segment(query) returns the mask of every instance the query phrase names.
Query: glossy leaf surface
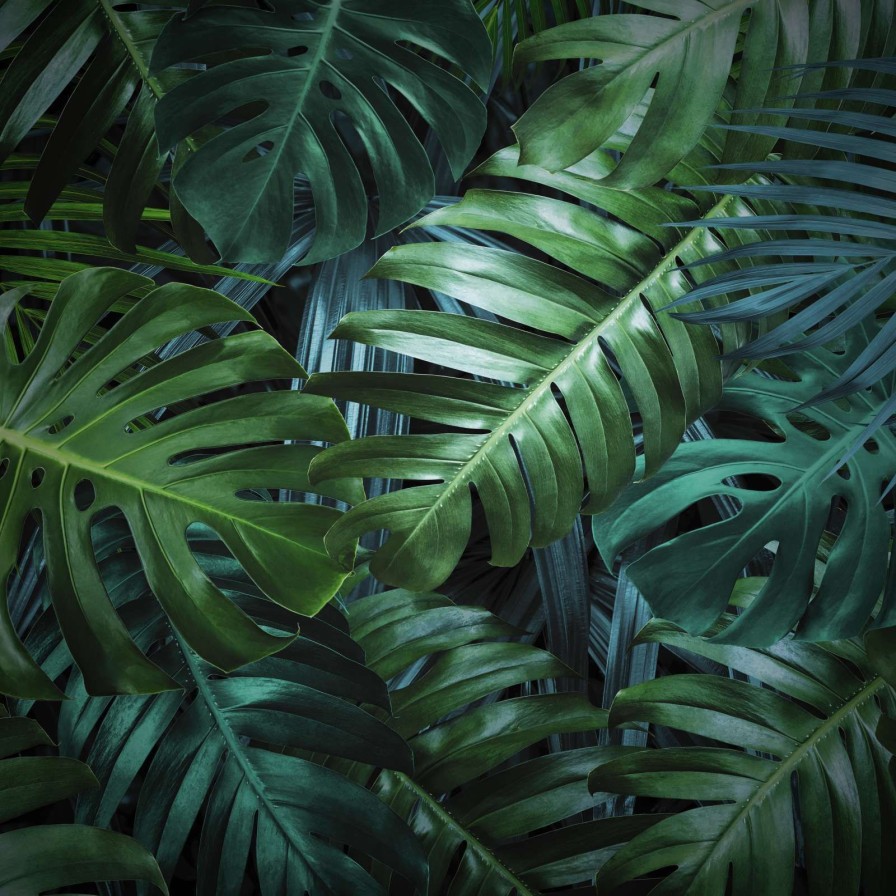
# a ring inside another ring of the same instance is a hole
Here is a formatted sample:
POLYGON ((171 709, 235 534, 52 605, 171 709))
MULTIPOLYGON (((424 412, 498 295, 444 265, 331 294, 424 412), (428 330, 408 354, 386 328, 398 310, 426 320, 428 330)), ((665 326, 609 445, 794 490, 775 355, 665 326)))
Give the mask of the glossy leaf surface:
MULTIPOLYGON (((252 380, 289 378, 303 374, 294 360, 266 333, 247 332, 202 344, 165 362, 140 369, 139 360, 176 336, 223 321, 253 319, 242 309, 215 292, 173 283, 153 290, 152 280, 123 271, 100 268, 79 273, 62 282, 36 343, 21 361, 12 356, 6 336, 0 358, 0 576, 5 582, 15 563, 22 525, 33 511, 40 512, 53 604, 69 646, 86 675, 89 691, 100 693, 157 691, 177 685, 138 651, 108 601, 93 557, 90 536, 92 518, 107 507, 121 508, 134 533, 151 587, 174 625, 207 661, 227 670, 276 651, 286 642, 259 629, 212 585, 187 550, 186 531, 195 522, 213 527, 253 578, 271 597, 296 610, 314 613, 335 593, 344 576, 323 552, 322 536, 339 512, 319 505, 252 500, 251 489, 288 487, 307 490, 306 465, 318 450, 307 444, 282 444, 286 439, 337 441, 345 437, 345 425, 332 403, 293 392, 249 393, 202 405, 148 424, 143 415, 252 380), (85 351, 78 354, 89 331, 135 290, 150 290, 85 351), (137 374, 122 382, 116 378, 136 363, 137 374)), ((24 650, 3 613, 2 691, 20 696, 52 697, 55 691, 24 650)), ((0 319, 5 331, 11 324, 21 290, 0 296, 0 319)), ((336 489, 347 497, 358 485, 347 483, 336 489)))
POLYGON ((655 825, 619 850, 598 872, 598 891, 612 893, 627 881, 673 866, 674 870, 650 892, 680 896, 722 896, 726 893, 792 893, 798 852, 795 812, 800 824, 802 855, 812 895, 850 893, 885 894, 894 871, 894 854, 887 844, 896 819, 896 788, 888 769, 891 754, 875 737, 878 722, 896 707, 896 691, 869 666, 868 658, 855 642, 811 646, 787 641, 762 651, 722 645, 689 637, 666 621, 650 622, 638 640, 676 646, 725 664, 751 677, 751 683, 709 675, 672 675, 623 690, 611 706, 611 725, 638 721, 681 729, 708 739, 705 746, 637 751, 603 763, 591 774, 590 787, 646 797, 695 800, 702 804, 655 825))
POLYGON ((434 194, 433 172, 423 146, 394 102, 391 91, 407 100, 437 133, 456 177, 460 176, 477 148, 485 126, 485 107, 465 83, 426 57, 430 53, 457 66, 484 87, 488 80, 491 54, 487 34, 468 0, 416 0, 412 5, 398 0, 277 0, 260 8, 205 7, 186 19, 174 18, 159 38, 152 61, 154 71, 238 49, 240 56, 213 66, 169 92, 155 110, 160 143, 167 148, 241 107, 253 105, 243 120, 203 144, 178 170, 173 186, 189 212, 204 226, 225 260, 274 261, 286 248, 293 210, 293 180, 301 172, 310 180, 317 220, 317 239, 303 263, 326 259, 359 245, 366 233, 368 203, 355 152, 348 151, 341 131, 347 127, 368 158, 379 194, 378 234, 409 220, 434 194))
MULTIPOLYGON (((383 528, 392 533, 370 567, 381 581, 416 589, 436 587, 452 572, 469 539, 473 488, 483 504, 491 536, 493 564, 511 567, 530 545, 544 546, 568 533, 580 508, 591 514, 605 507, 631 479, 636 465, 631 413, 640 415, 648 475, 673 452, 687 424, 718 399, 722 380, 715 337, 705 329, 688 328, 657 310, 689 288, 675 261, 702 258, 719 243, 710 231, 692 231, 689 237, 663 225, 694 206, 688 200, 654 188, 629 196, 595 186, 594 173, 604 169, 609 159, 600 154, 551 185, 585 202, 603 199, 621 221, 609 219, 571 202, 523 193, 471 189, 461 201, 431 214, 414 226, 452 226, 493 231, 525 242, 559 262, 553 265, 515 251, 445 242, 399 246, 389 251, 370 273, 438 291, 497 317, 491 320, 429 311, 387 311, 347 314, 333 335, 406 354, 445 370, 436 374, 331 373, 312 377, 307 390, 377 406, 446 427, 435 434, 361 439, 325 452, 313 465, 312 477, 355 475, 401 478, 425 484, 369 500, 351 511, 327 534, 328 549, 337 557, 362 533, 383 528)), ((542 182, 545 174, 529 166, 515 167, 515 150, 501 152, 479 170, 542 182)), ((731 198, 705 210, 708 218, 741 210, 739 200, 731 198)), ((728 329, 725 335, 737 345, 737 333, 728 329)))
POLYGON ((429 861, 429 896, 447 892, 461 896, 481 894, 532 896, 542 890, 586 881, 602 851, 609 851, 646 824, 641 820, 597 831, 593 822, 575 822, 595 801, 586 790, 587 768, 600 754, 596 746, 528 757, 525 751, 552 735, 579 732, 593 736, 605 725, 606 711, 594 707, 581 694, 540 692, 537 681, 573 673, 551 654, 529 645, 500 639, 517 635, 514 629, 480 607, 456 605, 442 595, 392 591, 355 601, 348 613, 352 629, 372 668, 389 679, 395 728, 407 738, 416 759, 413 775, 382 771, 372 789, 409 823, 419 838, 429 861), (518 841, 535 830, 566 821, 564 826, 518 841))
MULTIPOLYGON (((101 881, 139 880, 147 881, 163 892, 168 893, 156 862, 148 851, 134 840, 119 833, 79 824, 41 824, 28 826, 15 826, 5 831, 0 826, 0 890, 7 896, 37 896, 47 890, 101 881)), ((15 755, 35 747, 51 745, 52 741, 34 720, 22 717, 10 717, 0 704, 0 823, 6 823, 35 810, 98 786, 97 780, 85 763, 56 756, 19 756, 15 755)))

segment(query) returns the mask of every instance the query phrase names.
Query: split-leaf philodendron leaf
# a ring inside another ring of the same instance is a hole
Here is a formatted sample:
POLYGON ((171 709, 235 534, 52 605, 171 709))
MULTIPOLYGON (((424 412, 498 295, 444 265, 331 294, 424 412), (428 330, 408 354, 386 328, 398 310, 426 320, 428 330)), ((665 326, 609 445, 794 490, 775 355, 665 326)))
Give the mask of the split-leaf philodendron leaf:
POLYGON ((427 57, 430 53, 459 67, 484 87, 491 71, 491 49, 487 33, 468 0, 274 0, 257 8, 205 7, 186 19, 175 17, 161 34, 152 58, 153 71, 235 50, 239 56, 216 64, 169 92, 156 107, 156 122, 161 145, 168 147, 243 108, 247 119, 223 130, 190 155, 175 175, 173 187, 189 212, 204 226, 224 259, 235 261, 275 261, 287 247, 291 226, 295 175, 307 176, 315 202, 317 235, 304 263, 322 260, 353 248, 365 238, 368 214, 367 192, 359 166, 363 154, 376 182, 379 234, 393 228, 414 215, 434 194, 433 172, 427 154, 395 100, 399 98, 430 124, 442 144, 455 177, 459 178, 477 148, 485 127, 485 109, 470 87, 427 57))
POLYGON ((896 473, 896 437, 883 427, 834 474, 835 468, 889 393, 885 383, 842 400, 800 408, 844 371, 878 331, 868 323, 852 331, 842 353, 822 348, 795 357, 787 364, 796 380, 774 379, 754 371, 730 382, 717 412, 722 422, 727 414, 746 415, 755 425, 750 438, 720 438, 683 444, 658 475, 627 490, 607 512, 593 519, 595 540, 608 563, 618 551, 702 499, 725 494, 739 503, 739 513, 680 535, 646 553, 628 566, 628 574, 648 599, 654 612, 697 634, 709 628, 725 610, 738 575, 763 548, 771 544, 775 554, 770 578, 748 608, 718 636, 728 642, 769 645, 796 627, 799 638, 825 640, 855 635, 867 624, 884 587, 892 525, 881 499, 881 491, 896 473), (817 590, 813 588, 813 576, 821 539, 838 507, 844 515, 817 590))
MULTIPOLYGON (((295 610, 313 615, 336 591, 345 576, 324 553, 322 537, 339 513, 329 507, 285 501, 253 500, 258 489, 308 490, 307 466, 319 448, 286 440, 341 441, 346 427, 332 402, 290 391, 248 393, 149 419, 151 413, 251 381, 289 379, 305 375, 297 363, 267 333, 250 331, 205 343, 161 363, 136 368, 136 375, 120 376, 166 342, 184 333, 228 321, 253 321, 246 311, 215 292, 173 282, 157 289, 148 278, 107 267, 75 273, 60 285, 37 341, 21 361, 13 355, 12 324, 23 289, 0 296, 0 580, 5 585, 15 566, 23 524, 33 512, 40 514, 52 601, 64 635, 92 693, 153 692, 178 685, 141 654, 113 610, 96 567, 91 540, 91 520, 105 508, 119 507, 132 529, 150 586, 176 628, 204 659, 226 670, 274 652, 287 642, 258 628, 215 587, 198 566, 186 541, 187 527, 200 522, 215 530, 239 562, 270 597, 295 610), (87 333, 135 290, 145 292, 101 337, 85 348, 87 333)), ((0 691, 20 696, 51 697, 59 694, 20 644, 4 606, 0 621, 0 691)), ((358 483, 339 484, 336 496, 358 495, 358 483)))

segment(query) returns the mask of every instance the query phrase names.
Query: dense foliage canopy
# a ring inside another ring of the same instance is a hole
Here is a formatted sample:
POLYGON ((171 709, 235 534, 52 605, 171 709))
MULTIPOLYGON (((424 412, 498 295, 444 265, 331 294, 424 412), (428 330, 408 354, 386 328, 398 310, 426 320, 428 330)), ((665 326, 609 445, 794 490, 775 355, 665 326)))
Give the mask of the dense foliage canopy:
POLYGON ((753 896, 886 896, 896 878, 896 313, 896 2, 889 0, 0 0, 0 895, 189 893, 205 896, 753 896))

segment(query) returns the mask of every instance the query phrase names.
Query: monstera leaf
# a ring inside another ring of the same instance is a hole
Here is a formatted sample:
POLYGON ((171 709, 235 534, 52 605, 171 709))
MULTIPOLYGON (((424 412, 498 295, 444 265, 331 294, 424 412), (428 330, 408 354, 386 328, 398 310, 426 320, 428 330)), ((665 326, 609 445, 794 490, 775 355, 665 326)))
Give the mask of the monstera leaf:
MULTIPOLYGON (((531 37, 516 48, 515 61, 520 67, 541 60, 592 58, 601 62, 572 73, 544 92, 514 126, 523 162, 556 171, 570 167, 602 145, 628 120, 656 80, 650 104, 625 155, 606 179, 617 187, 644 187, 664 177, 697 143, 728 90, 734 109, 756 109, 771 95, 786 109, 794 102, 781 97, 795 93, 794 73, 775 71, 784 67, 887 53, 893 10, 892 0, 704 0, 636 0, 631 4, 645 14, 602 15, 564 24, 531 37), (736 57, 738 70, 735 82, 729 77, 736 57)), ((728 134, 722 161, 764 158, 774 144, 773 136, 739 133, 728 134)), ((763 120, 759 112, 740 117, 744 125, 763 120)))
MULTIPOLYGON (((78 799, 76 820, 107 825, 133 787, 140 787, 134 821, 135 837, 154 852, 167 879, 172 876, 196 824, 202 829, 196 869, 200 896, 238 891, 248 867, 255 866, 261 896, 295 892, 320 894, 381 893, 366 870, 343 851, 343 844, 381 862, 421 890, 425 884, 425 859, 410 829, 362 785, 308 758, 316 752, 410 773, 411 753, 402 737, 357 703, 363 700, 381 714, 389 705, 385 684, 363 664, 364 658, 339 611, 327 607, 318 618, 300 617, 264 599, 209 531, 193 531, 190 543, 204 571, 258 624, 286 636, 300 624, 303 633, 281 652, 224 677, 195 654, 180 635, 168 629, 163 612, 150 593, 126 525, 121 518, 104 521, 97 529, 101 571, 112 599, 137 642, 182 686, 184 691, 134 697, 90 698, 77 671, 69 678, 60 719, 60 748, 69 755, 82 757, 93 767, 101 786, 78 799)), ((72 663, 51 613, 36 624, 27 642, 49 676, 57 679, 72 663)))
POLYGON ((775 551, 774 565, 769 579, 753 603, 721 634, 722 640, 759 645, 772 644, 796 625, 799 638, 825 640, 857 634, 866 624, 883 590, 892 525, 880 500, 881 490, 896 473, 896 436, 883 428, 833 476, 837 464, 890 393, 886 384, 839 401, 799 408, 843 373, 874 337, 877 328, 867 323, 852 332, 843 353, 821 348, 795 357, 788 366, 796 380, 773 379, 755 372, 730 382, 718 412, 721 426, 727 415, 756 423, 746 438, 721 438, 683 444, 658 475, 627 490, 609 511, 594 519, 595 540, 608 563, 618 551, 702 499, 722 495, 736 500, 739 511, 732 517, 686 532, 649 551, 628 566, 628 573, 656 612, 696 634, 710 627, 727 606, 736 579, 750 560, 769 544, 775 551), (837 538, 829 552, 819 588, 813 589, 813 572, 825 531, 837 538))
MULTIPOLYGON (((45 824, 15 828, 4 832, 0 826, 0 890, 7 896, 36 896, 49 890, 97 881, 138 880, 150 882, 163 892, 167 891, 155 860, 146 849, 130 838, 118 833, 80 824, 45 824)), ((98 780, 83 762, 56 756, 15 756, 24 750, 53 744, 41 727, 31 719, 10 716, 0 703, 0 823, 6 823, 30 812, 98 786, 98 780)))
MULTIPOLYGON (((191 556, 185 533, 194 522, 212 526, 245 569, 272 598, 298 611, 314 613, 335 593, 344 576, 325 555, 321 537, 339 513, 329 507, 258 499, 257 489, 308 490, 306 467, 318 449, 306 444, 283 444, 285 440, 340 441, 347 431, 333 403, 287 391, 248 393, 151 418, 146 415, 253 380, 290 379, 305 373, 271 336, 252 331, 205 343, 163 362, 139 368, 139 361, 176 336, 224 321, 253 321, 246 311, 213 291, 174 283, 155 289, 152 280, 124 271, 99 267, 73 275, 61 283, 36 343, 21 361, 11 353, 16 343, 10 330, 21 289, 0 295, 0 581, 5 583, 15 565, 22 526, 33 511, 40 514, 53 605, 64 635, 92 693, 157 691, 178 685, 139 652, 109 603, 93 558, 90 523, 104 508, 119 507, 132 528, 150 585, 176 628, 208 662, 227 670, 275 651, 287 642, 260 629, 213 586, 191 556), (90 330, 136 292, 143 296, 85 351, 81 345, 90 330)), ((0 621, 0 690, 17 696, 52 697, 57 693, 17 639, 4 606, 0 621)), ((346 497, 357 488, 336 489, 346 497)))
POLYGON ((469 73, 480 86, 488 83, 491 55, 488 37, 469 0, 331 0, 275 0, 258 8, 204 7, 187 19, 174 18, 160 36, 152 58, 153 71, 238 50, 237 58, 225 59, 170 91, 155 109, 160 143, 167 147, 243 108, 246 117, 203 144, 175 173, 174 188, 187 209, 205 228, 225 260, 275 261, 287 246, 292 216, 294 179, 301 171, 309 180, 315 203, 318 235, 304 263, 330 258, 359 244, 365 237, 368 211, 360 157, 366 155, 378 192, 378 234, 405 222, 434 195, 433 173, 426 152, 394 100, 398 98, 410 104, 438 135, 456 178, 460 176, 477 148, 485 127, 485 108, 463 81, 416 51, 430 52, 469 73))
POLYGON ((456 605, 442 595, 393 591, 355 601, 348 612, 352 633, 366 652, 368 665, 390 680, 394 727, 407 738, 416 759, 414 773, 381 770, 372 787, 417 832, 429 862, 429 895, 446 893, 533 896, 541 891, 590 881, 602 856, 659 819, 619 819, 601 827, 580 817, 601 799, 587 793, 587 773, 600 756, 617 755, 619 751, 593 746, 541 755, 525 752, 548 736, 587 731, 596 745, 595 731, 604 727, 606 713, 577 694, 540 692, 536 682, 572 672, 548 652, 517 641, 517 631, 482 608, 456 605))
POLYGON ((673 674, 621 691, 611 707, 610 724, 645 722, 689 732, 710 740, 701 746, 630 751, 621 757, 607 757, 590 776, 591 789, 664 799, 699 801, 699 805, 659 822, 622 847, 597 873, 598 892, 612 894, 629 881, 659 872, 668 873, 650 892, 672 896, 723 896, 727 893, 792 894, 797 862, 804 866, 810 894, 862 893, 877 896, 887 893, 896 870, 896 856, 890 845, 896 818, 896 787, 888 766, 892 757, 874 734, 882 720, 892 723, 896 692, 873 668, 861 647, 852 641, 813 646, 786 640, 766 650, 750 650, 691 638, 666 621, 653 621, 641 633, 637 642, 658 642, 726 665, 750 677, 750 682, 709 675, 673 674))
MULTIPOLYGON (((332 556, 345 556, 359 534, 386 528, 391 534, 369 567, 380 580, 419 591, 438 586, 452 572, 467 543, 471 528, 472 489, 482 502, 491 536, 493 564, 513 566, 531 544, 540 548, 567 534, 579 512, 594 513, 609 505, 634 474, 636 449, 630 413, 638 413, 648 473, 655 472, 676 447, 687 424, 719 399, 722 380, 716 338, 705 328, 688 328, 658 310, 690 288, 676 263, 702 258, 720 244, 709 228, 687 234, 666 225, 696 210, 689 200, 655 187, 629 193, 602 189, 596 179, 613 161, 601 152, 570 171, 556 176, 530 166, 516 166, 516 148, 494 156, 480 171, 549 185, 578 199, 577 203, 521 192, 470 190, 461 201, 424 217, 415 226, 448 226, 498 232, 526 243, 558 262, 553 264, 513 251, 445 241, 391 248, 370 275, 396 279, 452 296, 477 310, 477 317, 427 311, 379 311, 347 314, 332 335, 405 354, 448 370, 445 374, 327 373, 313 376, 306 390, 376 406, 447 427, 445 433, 363 438, 327 451, 312 466, 312 476, 324 479, 348 474, 421 481, 426 484, 373 498, 351 510, 326 536, 332 556), (600 202, 614 217, 598 215, 580 203, 600 202)), ((706 219, 748 212, 736 197, 701 209, 706 219)), ((725 340, 737 345, 738 332, 726 329, 725 340)))

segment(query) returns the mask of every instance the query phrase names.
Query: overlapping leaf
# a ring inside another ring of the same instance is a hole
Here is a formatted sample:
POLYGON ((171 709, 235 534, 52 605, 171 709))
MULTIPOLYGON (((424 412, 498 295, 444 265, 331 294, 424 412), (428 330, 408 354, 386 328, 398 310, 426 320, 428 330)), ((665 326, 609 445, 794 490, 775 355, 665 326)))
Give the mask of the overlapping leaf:
POLYGON ((216 64, 168 93, 155 110, 161 145, 168 147, 241 108, 256 104, 242 120, 200 146, 175 173, 174 188, 188 210, 205 227, 224 259, 263 262, 278 257, 287 245, 293 208, 293 180, 300 171, 308 177, 315 202, 318 235, 305 263, 326 259, 358 245, 366 235, 368 201, 358 161, 366 154, 379 197, 377 233, 383 233, 411 218, 434 194, 433 174, 426 152, 393 99, 407 101, 434 129, 458 178, 477 148, 485 127, 485 109, 469 87, 417 50, 454 64, 483 86, 488 82, 491 55, 488 37, 469 0, 417 0, 413 5, 396 0, 275 0, 261 8, 204 7, 187 19, 173 18, 160 37, 152 58, 153 70, 238 50, 237 57, 216 64))
MULTIPOLYGON (((207 661, 226 670, 274 652, 286 642, 260 629, 213 586, 189 553, 185 532, 195 522, 212 527, 259 586, 275 600, 298 611, 314 613, 333 595, 345 575, 323 553, 322 536, 339 513, 331 508, 290 502, 253 500, 259 489, 309 490, 306 465, 319 450, 302 440, 338 441, 346 436, 344 423, 331 402, 289 391, 249 393, 202 404, 150 423, 144 415, 250 381, 290 379, 304 372, 270 335, 252 331, 205 343, 133 375, 133 366, 174 337, 224 321, 252 321, 244 310, 212 291, 172 283, 154 290, 152 280, 127 272, 102 267, 73 275, 61 284, 39 336, 22 361, 10 352, 7 332, 22 291, 15 290, 0 296, 0 317, 4 330, 0 360, 0 580, 5 584, 14 565, 23 524, 32 512, 40 513, 53 604, 63 632, 92 693, 159 691, 177 684, 143 656, 110 606, 97 569, 90 541, 91 521, 104 508, 119 507, 133 531, 150 585, 175 627, 207 661), (136 290, 142 297, 84 352, 82 344, 88 332, 136 290)), ((17 639, 4 606, 1 690, 18 696, 51 697, 57 693, 17 639)), ((334 484, 335 494, 350 498, 358 484, 334 484)))
POLYGON ((870 667, 867 654, 853 641, 814 646, 785 641, 765 650, 748 650, 688 637, 668 622, 654 621, 641 634, 638 640, 678 647, 729 666, 751 677, 751 682, 709 675, 673 674, 620 692, 610 711, 610 724, 643 722, 680 729, 708 739, 706 745, 682 748, 635 750, 601 763, 590 776, 590 788, 654 798, 699 801, 699 805, 658 823, 621 848, 598 872, 598 892, 612 894, 626 882, 675 867, 651 892, 671 896, 793 892, 796 864, 803 864, 812 896, 861 892, 874 896, 886 893, 896 869, 896 858, 889 844, 896 820, 896 788, 888 767, 892 757, 874 734, 881 720, 896 709, 896 690, 870 667))
MULTIPOLYGON (((582 504, 587 514, 603 509, 630 480, 636 463, 630 411, 640 414, 647 471, 652 474, 676 447, 687 424, 718 399, 722 383, 716 339, 709 331, 686 327, 658 310, 689 288, 675 261, 701 259, 720 245, 709 229, 683 235, 666 226, 693 208, 689 200, 655 188, 630 193, 602 188, 594 179, 612 163, 608 155, 597 154, 561 176, 517 164, 518 149, 498 153, 479 172, 530 180, 606 207, 618 220, 603 217, 580 204, 524 193, 470 190, 460 202, 429 215, 414 226, 451 226, 496 231, 529 244, 558 262, 553 265, 513 251, 443 242, 394 247, 371 272, 438 291, 501 318, 497 322, 448 313, 392 311, 349 314, 332 335, 400 352, 448 370, 445 375, 333 373, 312 377, 307 390, 377 406, 452 428, 444 433, 361 439, 330 450, 314 462, 312 477, 361 474, 433 483, 374 498, 351 510, 328 534, 328 546, 334 556, 342 556, 359 533, 386 528, 392 534, 372 562, 371 570, 383 581, 418 590, 437 586, 451 573, 469 538, 472 488, 482 502, 491 535, 493 564, 513 566, 529 545, 545 546, 568 532, 582 504), (512 385, 467 379, 466 374, 502 380, 512 385)), ((703 211, 707 218, 747 211, 735 197, 703 211)), ((738 333, 726 330, 726 339, 737 345, 738 333)))
POLYGON ((129 837, 103 829, 79 824, 51 824, 19 826, 3 831, 5 823, 38 809, 98 786, 97 779, 83 762, 56 756, 21 756, 15 755, 35 747, 51 745, 52 741, 35 721, 22 717, 9 717, 5 707, 0 704, 0 824, 0 886, 6 896, 36 896, 47 891, 95 881, 140 880, 150 882, 163 892, 167 892, 156 861, 147 850, 129 837))
MULTIPOLYGON (((786 142, 781 158, 738 162, 725 168, 758 171, 773 178, 725 189, 751 201, 773 200, 787 204, 779 213, 718 222, 726 228, 755 228, 798 235, 750 242, 734 251, 751 266, 748 271, 712 278, 683 298, 685 302, 725 294, 730 300, 721 314, 715 307, 682 314, 683 319, 709 324, 762 318, 774 313, 790 312, 786 321, 740 347, 732 356, 757 359, 788 355, 831 342, 871 315, 885 313, 896 286, 896 185, 893 110, 896 106, 896 58, 858 60, 837 66, 870 74, 880 83, 815 94, 812 106, 792 112, 793 123, 787 125, 776 108, 767 111, 779 118, 770 126, 730 125, 729 133, 759 133, 786 142), (789 152, 795 145, 826 151, 826 156, 810 159, 792 159, 789 152)), ((864 390, 896 369, 896 320, 890 319, 839 377, 828 382, 817 400, 822 401, 864 390)), ((896 406, 893 400, 885 405, 874 424, 882 423, 896 406)))
POLYGON ((879 500, 882 489, 896 473, 896 437, 882 429, 833 476, 832 471, 889 394, 883 385, 846 399, 801 409, 802 404, 842 374, 873 338, 875 329, 869 325, 852 332, 843 354, 820 348, 794 358, 789 366, 796 380, 773 379, 755 372, 730 382, 718 410, 720 420, 745 415, 755 426, 745 438, 721 438, 683 444, 658 475, 627 490, 607 513, 594 519, 595 539, 608 563, 625 546, 704 498, 727 495, 736 502, 739 513, 676 536, 633 562, 627 572, 649 600, 653 611, 697 635, 710 627, 726 608, 736 580, 749 561, 769 544, 776 554, 771 574, 761 593, 723 634, 725 640, 757 645, 771 644, 796 625, 799 637, 814 641, 856 635, 868 622, 885 584, 888 547, 892 534, 891 520, 879 500), (836 537, 818 590, 813 588, 813 572, 824 532, 836 537))
POLYGON ((171 15, 172 0, 159 0, 146 10, 115 0, 8 0, 0 10, 0 44, 4 48, 20 37, 22 41, 0 80, 0 162, 7 158, 61 96, 67 96, 61 114, 53 123, 30 184, 24 209, 34 222, 43 219, 71 180, 82 177, 78 167, 98 146, 120 116, 126 113, 127 123, 119 145, 110 147, 114 157, 107 177, 88 172, 88 181, 103 180, 102 203, 106 236, 119 251, 133 252, 136 229, 166 157, 156 145, 153 109, 165 87, 158 78, 148 75, 149 59, 153 43, 171 15))
MULTIPOLYGON (((402 737, 357 705, 359 701, 388 708, 386 685, 363 665, 364 655, 349 636, 342 615, 328 607, 318 619, 300 618, 263 598, 209 532, 193 532, 190 545, 206 573, 258 624, 283 636, 294 633, 299 622, 303 633, 282 651, 224 678, 192 651, 182 637, 168 629, 159 606, 150 595, 126 525, 114 519, 101 524, 97 537, 104 581, 135 639, 185 690, 141 697, 98 698, 87 696, 81 675, 70 678, 60 720, 60 745, 65 752, 88 760, 102 786, 78 802, 77 819, 106 825, 141 776, 134 835, 155 853, 166 877, 173 873, 196 823, 201 827, 197 874, 199 896, 238 893, 245 875, 254 866, 260 893, 383 894, 362 866, 345 855, 343 844, 380 861, 422 889, 425 884, 425 862, 413 835, 392 812, 360 785, 308 758, 315 751, 410 772, 412 756, 402 737)), ((40 620, 27 642, 50 676, 60 676, 72 662, 51 615, 40 620)))
MULTIPOLYGON (((755 109, 771 97, 778 99, 795 91, 792 71, 782 75, 778 68, 892 52, 892 0, 727 0, 637 0, 631 5, 645 12, 601 15, 564 24, 529 38, 516 49, 515 60, 520 65, 551 59, 594 59, 600 62, 566 76, 535 101, 514 127, 523 162, 554 171, 568 168, 599 148, 630 118, 656 80, 649 106, 618 166, 607 175, 608 183, 621 187, 642 187, 659 181, 696 146, 727 92, 734 109, 755 109), (736 78, 730 77, 736 62, 736 78)), ((734 132, 727 136, 722 161, 765 158, 775 139, 758 133, 734 132)), ((760 113, 753 113, 744 123, 762 121, 760 113)), ((785 108, 793 105, 793 99, 779 99, 785 108)))
POLYGON ((352 633, 366 652, 368 665, 390 680, 394 725, 410 743, 415 759, 415 773, 380 772, 373 789, 410 824, 421 840, 429 862, 429 894, 531 896, 543 890, 589 881, 602 856, 657 819, 623 819, 598 828, 594 822, 577 822, 577 815, 596 803, 585 787, 589 766, 606 753, 593 746, 542 755, 519 754, 551 735, 602 729, 606 715, 578 694, 538 693, 534 681, 572 673, 550 653, 509 639, 516 631, 481 608, 456 605, 440 595, 393 591, 355 601, 349 612, 352 633), (550 832, 529 835, 551 825, 550 832))

